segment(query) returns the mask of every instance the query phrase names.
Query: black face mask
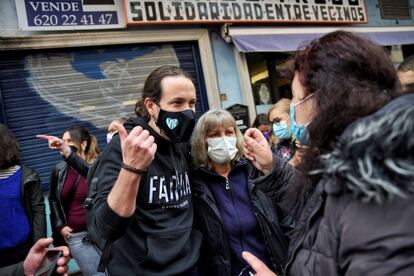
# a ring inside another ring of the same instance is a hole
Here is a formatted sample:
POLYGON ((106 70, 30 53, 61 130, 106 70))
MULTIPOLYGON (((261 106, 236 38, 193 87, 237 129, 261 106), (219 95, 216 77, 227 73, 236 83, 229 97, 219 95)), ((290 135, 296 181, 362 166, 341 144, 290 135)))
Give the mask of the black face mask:
POLYGON ((171 139, 172 142, 176 143, 185 142, 189 140, 195 125, 195 115, 192 109, 188 109, 183 111, 175 112, 171 112, 160 109, 160 110, 156 124, 167 137, 171 139))

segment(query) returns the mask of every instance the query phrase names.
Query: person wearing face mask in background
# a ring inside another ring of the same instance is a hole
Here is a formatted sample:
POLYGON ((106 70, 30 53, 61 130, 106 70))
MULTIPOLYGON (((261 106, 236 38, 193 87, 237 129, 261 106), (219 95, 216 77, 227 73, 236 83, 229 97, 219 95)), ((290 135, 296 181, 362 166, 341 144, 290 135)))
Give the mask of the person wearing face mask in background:
POLYGON ((291 100, 286 98, 280 100, 269 109, 268 114, 268 118, 272 125, 272 133, 270 139, 270 145, 274 153, 282 158, 287 161, 291 160, 295 153, 296 148, 295 145, 295 138, 291 129, 290 128, 290 116, 289 116, 291 100))
POLYGON ((118 132, 115 126, 116 123, 123 125, 126 121, 128 119, 124 117, 121 117, 114 119, 108 126, 106 138, 107 144, 109 144, 112 139, 113 135, 118 132))
POLYGON ((270 142, 271 130, 270 123, 266 114, 262 113, 257 115, 253 123, 252 127, 259 129, 262 133, 265 138, 270 142))
POLYGON ((49 149, 59 150, 65 160, 57 164, 51 174, 50 186, 49 203, 51 212, 50 218, 55 246, 68 244, 72 255, 82 272, 82 274, 87 276, 96 274, 100 256, 91 243, 84 241, 87 235, 86 228, 86 213, 83 207, 83 203, 87 195, 88 186, 86 180, 86 175, 90 164, 94 162, 99 153, 99 148, 95 136, 91 135, 86 128, 79 126, 72 126, 63 131, 62 139, 54 136, 42 135, 37 135, 37 138, 48 140, 49 149))
POLYGON ((129 118, 123 125, 115 124, 118 131, 97 160, 95 171, 90 173, 91 180, 96 182, 97 192, 90 210, 92 223, 88 230, 93 239, 110 240, 112 244, 106 268, 110 275, 190 275, 199 257, 200 246, 202 237, 199 231, 193 229, 193 208, 189 176, 189 164, 190 154, 188 142, 195 124, 196 90, 190 76, 178 67, 165 65, 154 70, 146 79, 143 90, 135 111, 138 116, 129 118))
POLYGON ((194 218, 194 226, 203 233, 203 240, 198 268, 201 275, 216 275, 220 276, 235 275, 250 275, 252 271, 242 257, 242 252, 247 250, 264 259, 266 264, 282 275, 287 253, 287 242, 280 227, 275 207, 269 198, 255 186, 265 182, 269 182, 269 177, 256 177, 255 171, 252 166, 243 156, 243 137, 230 113, 224 110, 211 110, 200 117, 193 134, 192 141, 192 155, 195 167, 191 175, 195 213, 194 218))

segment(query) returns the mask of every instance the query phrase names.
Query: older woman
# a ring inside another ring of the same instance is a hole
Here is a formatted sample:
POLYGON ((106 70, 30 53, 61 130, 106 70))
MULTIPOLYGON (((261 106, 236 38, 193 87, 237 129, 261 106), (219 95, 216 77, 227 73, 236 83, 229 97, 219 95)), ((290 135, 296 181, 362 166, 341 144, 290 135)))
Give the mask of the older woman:
MULTIPOLYGON (((414 94, 394 99, 398 94, 399 84, 394 65, 385 51, 379 46, 355 34, 338 31, 311 42, 295 59, 295 75, 292 85, 293 98, 291 108, 291 128, 299 133, 307 126, 310 139, 310 147, 318 148, 323 155, 311 150, 300 165, 303 172, 312 172, 311 188, 314 192, 303 211, 297 227, 297 234, 291 244, 290 257, 286 269, 287 275, 412 275, 414 270, 414 176, 414 145, 412 137, 414 130, 414 94)), ((255 129, 246 132, 248 158, 268 169, 279 162, 272 163, 271 154, 259 132, 255 129)), ((306 189, 306 183, 298 183, 296 191, 306 189)), ((255 267, 257 262, 247 253, 246 257, 255 267)), ((285 184, 295 184, 287 179, 285 184)))
POLYGON ((45 208, 40 179, 37 173, 20 163, 20 152, 18 143, 15 137, 5 125, 0 124, 0 226, 0 268, 18 263, 24 260, 30 249, 38 239, 45 237, 46 233, 46 227, 45 208))
POLYGON ((287 243, 280 228, 275 208, 269 198, 256 187, 256 185, 270 180, 264 176, 252 180, 253 174, 249 162, 243 158, 243 137, 230 113, 223 110, 210 110, 200 118, 194 131, 192 141, 192 156, 196 168, 191 177, 195 210, 195 227, 201 231, 204 236, 199 264, 199 270, 202 275, 248 275, 252 271, 242 258, 242 251, 249 250, 259 256, 278 273, 282 273, 282 268, 286 261, 287 243))

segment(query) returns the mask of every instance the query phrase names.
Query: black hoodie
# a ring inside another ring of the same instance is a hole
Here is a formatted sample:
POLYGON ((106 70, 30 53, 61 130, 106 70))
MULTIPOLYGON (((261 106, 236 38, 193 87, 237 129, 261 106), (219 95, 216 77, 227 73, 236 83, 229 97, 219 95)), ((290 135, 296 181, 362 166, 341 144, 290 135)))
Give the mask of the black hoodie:
POLYGON ((174 275, 186 272, 196 264, 198 258, 201 241, 201 234, 196 230, 192 230, 193 218, 193 210, 188 172, 189 149, 186 143, 174 144, 160 137, 147 123, 144 119, 136 117, 128 120, 124 125, 128 132, 136 126, 141 126, 146 129, 154 136, 157 149, 155 156, 146 174, 142 175, 135 212, 131 217, 125 218, 118 215, 108 207, 107 199, 112 187, 116 181, 121 167, 122 155, 119 136, 115 136, 100 157, 99 165, 94 175, 97 179, 98 190, 95 203, 92 210, 95 215, 93 225, 94 229, 102 238, 114 241, 107 269, 110 275, 174 275))

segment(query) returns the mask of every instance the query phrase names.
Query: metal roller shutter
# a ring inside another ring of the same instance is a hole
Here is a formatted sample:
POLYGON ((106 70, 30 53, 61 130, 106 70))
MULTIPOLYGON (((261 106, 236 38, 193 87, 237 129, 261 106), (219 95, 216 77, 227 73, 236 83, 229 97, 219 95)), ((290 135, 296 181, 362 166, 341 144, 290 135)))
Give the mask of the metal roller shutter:
POLYGON ((33 52, 0 53, 0 104, 2 121, 10 128, 18 140, 21 148, 22 162, 37 171, 41 177, 44 190, 48 188, 50 172, 55 164, 61 160, 58 154, 48 149, 45 142, 35 138, 35 134, 46 134, 60 136, 65 128, 74 125, 82 125, 98 138, 101 151, 105 145, 106 129, 112 119, 122 116, 132 116, 135 103, 141 92, 146 78, 151 71, 162 65, 167 64, 180 66, 193 77, 197 91, 197 118, 208 109, 208 105, 197 46, 191 42, 172 44, 130 45, 100 48, 63 49, 33 52))

